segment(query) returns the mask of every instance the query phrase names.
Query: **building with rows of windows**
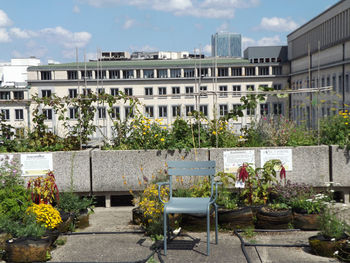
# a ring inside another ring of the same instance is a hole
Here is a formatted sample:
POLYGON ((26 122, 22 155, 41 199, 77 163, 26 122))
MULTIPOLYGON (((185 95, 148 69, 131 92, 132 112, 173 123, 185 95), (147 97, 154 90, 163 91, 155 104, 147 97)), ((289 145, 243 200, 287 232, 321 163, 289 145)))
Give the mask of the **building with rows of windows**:
MULTIPOLYGON (((250 63, 248 59, 221 58, 157 60, 132 60, 98 61, 91 62, 48 65, 32 67, 28 69, 28 80, 31 95, 37 94, 43 97, 48 97, 54 93, 60 97, 68 96, 72 98, 88 92, 92 92, 97 94, 102 92, 114 95, 119 91, 138 98, 142 104, 142 111, 147 117, 163 119, 164 125, 169 125, 179 116, 188 119, 194 110, 200 111, 210 119, 214 119, 214 113, 219 117, 225 115, 240 103, 241 93, 247 90, 258 90, 259 86, 273 87, 277 89, 285 89, 288 85, 289 66, 285 59, 274 57, 274 62, 250 63)), ((277 99, 263 103, 256 109, 247 109, 247 116, 232 123, 232 128, 238 132, 242 126, 249 124, 252 118, 261 113, 267 114, 272 113, 283 114, 285 110, 285 99, 277 99)), ((106 113, 108 105, 96 105, 97 109, 95 121, 99 131, 108 137, 112 136, 112 121, 106 113)), ((46 106, 43 111, 47 117, 46 124, 54 132, 61 135, 65 132, 60 129, 60 124, 52 109, 46 106)), ((129 105, 117 104, 113 106, 114 117, 125 118, 130 109, 129 105)), ((67 111, 67 117, 75 121, 77 109, 73 108, 67 111)), ((96 137, 103 136, 97 132, 96 137)))

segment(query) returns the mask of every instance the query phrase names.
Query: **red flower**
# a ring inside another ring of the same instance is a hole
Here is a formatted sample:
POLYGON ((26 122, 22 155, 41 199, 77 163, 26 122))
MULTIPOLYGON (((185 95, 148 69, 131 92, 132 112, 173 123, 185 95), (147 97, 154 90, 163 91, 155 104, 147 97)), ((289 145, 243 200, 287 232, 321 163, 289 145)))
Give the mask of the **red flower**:
POLYGON ((239 180, 243 181, 244 183, 246 179, 248 179, 249 174, 248 173, 246 169, 247 165, 245 164, 244 164, 240 167, 239 172, 239 180))
POLYGON ((283 179, 284 178, 285 180, 286 176, 286 171, 283 165, 281 165, 280 178, 283 179))

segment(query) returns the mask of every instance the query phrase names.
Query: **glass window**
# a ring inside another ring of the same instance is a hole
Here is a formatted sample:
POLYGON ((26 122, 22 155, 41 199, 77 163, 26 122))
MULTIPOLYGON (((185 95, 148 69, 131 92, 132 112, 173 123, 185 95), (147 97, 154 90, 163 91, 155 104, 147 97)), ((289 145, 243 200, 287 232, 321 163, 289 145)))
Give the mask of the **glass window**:
POLYGON ((118 70, 110 70, 109 73, 109 78, 112 79, 120 79, 120 71, 118 70))
POLYGON ((233 85, 232 87, 234 88, 232 89, 234 93, 233 92, 233 96, 240 96, 241 95, 240 90, 241 92, 241 85, 233 85))
POLYGON ((2 118, 5 120, 10 120, 10 113, 9 109, 1 109, 2 118))
POLYGON ((154 107, 152 106, 145 106, 145 115, 150 118, 153 118, 154 116, 154 107))
POLYGON ((51 90, 43 90, 41 91, 42 97, 51 97, 52 93, 51 90))
POLYGON ((148 96, 152 96, 153 94, 153 88, 151 87, 145 87, 145 95, 148 96))
POLYGON ((167 106, 159 106, 158 109, 159 117, 163 117, 163 118, 167 117, 167 106))
POLYGON ((194 93, 194 87, 192 86, 186 86, 185 88, 185 92, 187 96, 185 97, 193 97, 193 94, 192 96, 190 95, 194 93))
POLYGON ((45 116, 45 119, 48 120, 52 120, 53 116, 53 112, 52 109, 43 109, 42 111, 45 116))
POLYGON ((78 108, 76 107, 72 108, 69 108, 69 118, 72 119, 77 119, 78 117, 78 108))
POLYGON ((282 113, 282 103, 274 103, 273 106, 273 113, 276 115, 281 115, 282 113))
POLYGON ((228 114, 228 107, 225 103, 224 105, 219 105, 219 112, 221 117, 222 117, 228 114))
POLYGON ((146 78, 154 78, 154 70, 152 69, 146 69, 144 70, 143 71, 143 77, 146 78))
POLYGON ((200 105, 200 111, 204 116, 208 116, 208 105, 200 105))
POLYGON ((131 88, 125 88, 124 91, 125 95, 129 96, 133 96, 133 89, 131 88))
POLYGON ((24 114, 23 109, 15 109, 15 119, 18 120, 23 120, 24 118, 24 114))
POLYGON ((3 100, 10 100, 11 99, 10 94, 10 92, 8 91, 1 91, 0 94, 0 99, 3 100))
POLYGON ((190 78, 194 77, 194 74, 195 72, 193 68, 189 69, 184 69, 184 77, 186 78, 190 78))
MULTIPOLYGON (((172 94, 177 95, 181 94, 180 93, 180 87, 172 87, 172 94)), ((174 96, 174 98, 180 98, 180 96, 174 96)))
POLYGON ((105 119, 106 117, 106 107, 99 107, 97 108, 98 110, 98 118, 101 119, 105 119))
POLYGON ((181 78, 181 69, 170 69, 170 77, 173 78, 181 78))
POLYGON ((114 107, 111 109, 111 113, 110 114, 112 119, 119 119, 120 117, 120 108, 118 107, 114 107))
POLYGON ((199 96, 202 98, 209 96, 206 94, 207 92, 207 86, 200 86, 200 91, 201 93, 206 93, 201 95, 199 96))
MULTIPOLYGON (((158 94, 161 95, 167 95, 167 91, 166 87, 158 87, 158 94)), ((159 97, 162 98, 167 98, 165 97, 159 97)))
POLYGON ((227 93, 225 93, 229 90, 228 89, 226 85, 224 86, 219 86, 219 89, 220 93, 219 97, 227 97, 227 93))
POLYGON ((81 71, 81 78, 84 79, 92 79, 92 70, 89 70, 85 71, 81 71))
POLYGON ((110 94, 113 96, 117 96, 119 93, 119 88, 111 88, 110 90, 110 94))
POLYGON ((157 72, 157 77, 160 78, 167 78, 168 76, 168 70, 166 69, 158 69, 157 72))
POLYGON ((51 71, 41 71, 41 80, 51 80, 52 79, 51 76, 51 71))
POLYGON ((76 71, 67 71, 67 76, 68 80, 73 80, 78 79, 78 72, 76 71))
POLYGON ((96 79, 106 79, 106 70, 96 70, 95 73, 96 79))
POLYGON ((16 100, 23 100, 24 98, 24 91, 14 91, 13 93, 15 101, 16 100))
POLYGON ((70 99, 75 98, 77 97, 77 89, 69 89, 69 98, 72 98, 70 99))
POLYGON ((193 111, 194 111, 194 105, 188 105, 184 108, 186 108, 186 116, 191 116, 193 111))
POLYGON ((128 106, 124 108, 125 110, 125 118, 127 119, 134 116, 133 111, 131 107, 128 106))
POLYGON ((181 106, 177 105, 173 106, 172 107, 172 116, 174 117, 181 116, 181 106))
POLYGON ((268 109, 268 104, 264 103, 266 104, 260 104, 260 114, 263 115, 268 115, 269 114, 268 109))
POLYGON ((255 86, 253 85, 247 85, 246 88, 247 86, 247 91, 254 91, 255 90, 255 86))

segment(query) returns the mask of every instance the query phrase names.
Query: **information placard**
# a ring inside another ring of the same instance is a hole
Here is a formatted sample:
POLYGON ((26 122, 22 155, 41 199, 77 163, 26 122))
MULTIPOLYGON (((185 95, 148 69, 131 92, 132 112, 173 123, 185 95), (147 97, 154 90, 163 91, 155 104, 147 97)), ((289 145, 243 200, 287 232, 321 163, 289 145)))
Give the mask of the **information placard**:
POLYGON ((51 152, 46 154, 21 154, 21 160, 23 176, 41 176, 46 175, 46 174, 49 170, 53 170, 53 165, 52 156, 51 152))
POLYGON ((252 165, 255 169, 255 159, 254 150, 239 150, 235 151, 225 151, 223 155, 224 155, 224 171, 228 173, 236 173, 239 167, 244 163, 248 163, 252 165))
POLYGON ((281 160, 282 163, 286 170, 287 171, 292 171, 293 167, 292 162, 292 149, 265 149, 267 150, 262 150, 260 151, 261 157, 261 167, 268 161, 273 159, 277 159, 281 160))

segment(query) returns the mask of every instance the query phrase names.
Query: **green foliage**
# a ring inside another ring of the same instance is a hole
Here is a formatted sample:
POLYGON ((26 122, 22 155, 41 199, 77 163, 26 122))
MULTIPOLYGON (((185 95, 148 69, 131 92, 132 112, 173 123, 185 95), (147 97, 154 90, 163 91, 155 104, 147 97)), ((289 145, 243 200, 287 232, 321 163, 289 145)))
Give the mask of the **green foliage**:
POLYGON ((323 144, 332 145, 338 145, 342 147, 350 148, 350 127, 349 122, 350 114, 347 110, 343 112, 339 112, 339 115, 335 115, 331 117, 326 118, 321 121, 320 128, 320 142, 323 144))
POLYGON ((0 189, 5 188, 10 188, 14 186, 21 185, 23 185, 24 181, 21 177, 22 171, 21 172, 21 167, 18 161, 13 159, 14 160, 10 160, 9 156, 7 156, 3 158, 0 158, 0 164, 1 162, 0 169, 0 189))
POLYGON ((291 208, 287 205, 289 204, 283 203, 270 203, 268 206, 268 208, 275 211, 282 210, 288 210, 291 208))
POLYGON ((94 204, 94 199, 92 198, 85 197, 81 198, 76 194, 72 192, 61 192, 60 195, 60 201, 58 205, 57 206, 58 210, 69 213, 73 213, 77 216, 81 210, 92 209, 94 204))
POLYGON ((334 213, 333 213, 328 209, 326 209, 320 216, 319 218, 320 222, 320 234, 327 238, 333 238, 338 239, 343 237, 345 232, 346 231, 350 231, 350 226, 348 225, 344 222, 338 219, 334 213))

